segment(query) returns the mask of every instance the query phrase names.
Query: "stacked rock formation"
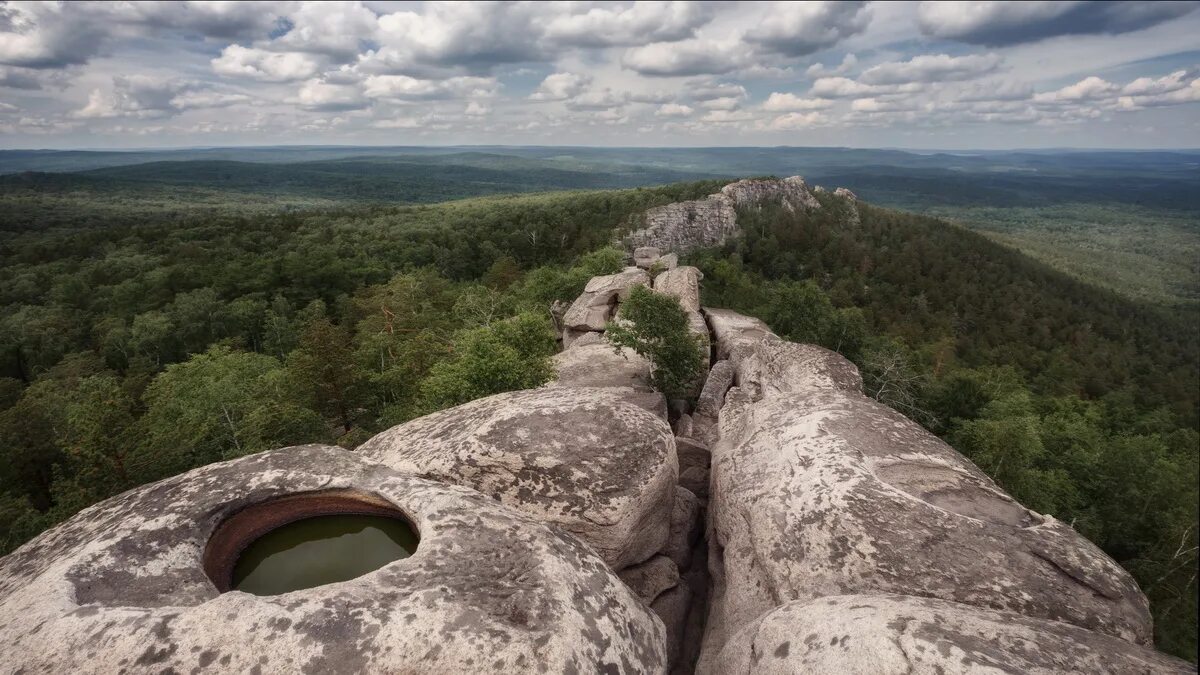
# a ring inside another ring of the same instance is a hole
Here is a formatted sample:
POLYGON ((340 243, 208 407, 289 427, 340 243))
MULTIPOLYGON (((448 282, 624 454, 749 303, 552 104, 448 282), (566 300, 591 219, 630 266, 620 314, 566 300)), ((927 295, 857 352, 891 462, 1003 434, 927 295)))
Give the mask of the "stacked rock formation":
POLYGON ((670 204, 650 209, 641 216, 640 228, 624 237, 623 243, 632 250, 642 247, 652 247, 677 254, 682 254, 695 249, 720 245, 738 233, 736 209, 756 206, 775 200, 790 210, 816 209, 822 206, 802 177, 794 176, 783 179, 748 179, 729 184, 707 198, 670 204))

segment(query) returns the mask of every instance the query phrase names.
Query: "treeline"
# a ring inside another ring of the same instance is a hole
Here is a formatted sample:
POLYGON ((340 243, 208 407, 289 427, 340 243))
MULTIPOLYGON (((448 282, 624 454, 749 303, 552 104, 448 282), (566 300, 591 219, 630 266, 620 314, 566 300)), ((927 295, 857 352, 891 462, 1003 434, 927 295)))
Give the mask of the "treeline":
POLYGON ((693 260, 704 272, 704 304, 732 308, 762 318, 783 337, 837 349, 861 366, 867 393, 917 420, 947 440, 1028 507, 1071 524, 1133 573, 1152 601, 1159 648, 1196 660, 1196 534, 1200 437, 1197 431, 1197 318, 1138 305, 1072 279, 971 232, 928 218, 860 205, 861 222, 855 224, 845 202, 823 195, 824 210, 794 214, 771 206, 740 214, 746 236, 723 249, 694 255, 693 260))

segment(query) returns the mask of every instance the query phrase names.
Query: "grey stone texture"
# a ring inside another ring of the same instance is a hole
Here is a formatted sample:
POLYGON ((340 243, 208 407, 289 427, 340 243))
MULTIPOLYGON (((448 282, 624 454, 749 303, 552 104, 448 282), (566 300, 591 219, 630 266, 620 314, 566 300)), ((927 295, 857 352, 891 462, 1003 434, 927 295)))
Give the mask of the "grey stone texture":
POLYGON ((132 490, 91 507, 37 537, 0 562, 0 671, 8 673, 158 673, 162 672, 295 673, 664 672, 668 664, 662 622, 625 586, 590 547, 555 527, 541 523, 471 489, 441 484, 395 471, 337 447, 300 445, 215 464, 132 490), (245 506, 286 495, 333 489, 358 491, 391 502, 409 517, 422 536, 415 554, 352 580, 274 596, 257 596, 235 591, 220 594, 201 568, 207 538, 222 521, 245 506))

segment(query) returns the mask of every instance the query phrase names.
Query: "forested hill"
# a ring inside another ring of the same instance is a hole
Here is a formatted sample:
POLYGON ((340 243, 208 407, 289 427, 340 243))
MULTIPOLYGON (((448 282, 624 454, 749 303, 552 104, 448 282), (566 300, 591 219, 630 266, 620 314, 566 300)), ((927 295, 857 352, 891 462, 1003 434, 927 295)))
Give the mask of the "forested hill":
POLYGON ((101 201, 122 197, 161 196, 189 204, 212 202, 214 193, 228 197, 244 196, 256 201, 275 197, 285 203, 316 205, 329 201, 356 203, 428 203, 483 195, 570 189, 609 189, 652 185, 711 177, 700 173, 661 168, 532 159, 482 153, 461 153, 423 157, 361 156, 343 159, 274 164, 224 160, 157 161, 67 173, 24 172, 0 176, 0 193, 31 198, 42 192, 88 196, 101 201))
MULTIPOLYGON (((153 193, 40 189, 49 174, 4 177, 0 198, 0 533, 5 550, 99 498, 200 464, 298 442, 337 442, 350 446, 399 421, 491 393, 540 385, 549 375, 548 357, 556 349, 547 306, 577 296, 589 277, 621 268, 622 255, 605 247, 631 216, 651 206, 707 195, 724 181, 677 184, 660 188, 487 197, 428 205, 364 205, 328 200, 315 209, 242 208, 238 190, 223 192, 205 181, 172 187, 156 182, 153 193), (200 190, 209 201, 206 210, 180 209, 160 190, 200 190)), ((723 249, 691 256, 704 271, 705 302, 762 317, 783 337, 835 347, 860 365, 870 393, 941 434, 1032 508, 1073 523, 1135 574, 1153 600, 1163 648, 1195 659, 1195 541, 1199 338, 1194 310, 1166 311, 1083 283, 965 229, 926 217, 859 204, 857 223, 846 202, 824 193, 825 208, 800 214, 769 207, 739 216, 744 236, 723 249)), ((84 180, 138 183, 128 168, 85 175, 84 180)))

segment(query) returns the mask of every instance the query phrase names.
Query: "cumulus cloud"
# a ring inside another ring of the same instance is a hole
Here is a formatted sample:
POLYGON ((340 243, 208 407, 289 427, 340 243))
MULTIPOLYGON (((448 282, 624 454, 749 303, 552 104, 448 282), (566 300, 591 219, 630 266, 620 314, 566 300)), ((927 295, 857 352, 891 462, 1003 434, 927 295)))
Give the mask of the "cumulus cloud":
POLYGON ((749 63, 751 55, 736 42, 719 42, 697 39, 671 43, 661 42, 630 49, 625 52, 621 60, 622 66, 645 76, 670 77, 704 75, 708 74, 719 75, 731 72, 749 63))
POLYGON ((622 107, 627 101, 627 95, 608 89, 588 91, 575 96, 567 101, 566 106, 573 110, 607 110, 622 107))
POLYGON ((1120 91, 1120 87, 1099 77, 1090 76, 1074 84, 1063 87, 1055 91, 1041 93, 1034 95, 1034 101, 1043 102, 1078 101, 1097 100, 1113 97, 1120 91))
POLYGON ((446 99, 470 97, 486 97, 494 95, 497 83, 494 78, 467 76, 452 77, 440 80, 432 79, 422 79, 401 75, 372 75, 364 80, 364 94, 371 98, 387 99, 405 101, 446 99))
POLYGON ((846 74, 857 65, 858 59, 854 53, 847 53, 838 66, 830 68, 819 62, 808 67, 805 72, 808 77, 813 78, 834 76, 846 74))
POLYGON ((107 91, 95 89, 91 92, 87 104, 73 115, 78 118, 112 118, 123 117, 145 119, 166 117, 194 109, 225 107, 250 101, 250 97, 240 93, 216 91, 209 85, 193 81, 140 75, 117 76, 112 79, 113 87, 107 91))
POLYGON ((656 110, 655 115, 661 117, 667 117, 678 118, 687 117, 693 114, 694 110, 692 107, 685 105, 672 103, 668 103, 661 106, 656 110))
MULTIPOLYGON (((566 11, 550 17, 545 23, 544 37, 557 44, 588 47, 601 47, 681 40, 693 36, 697 29, 710 21, 715 13, 715 5, 707 2, 653 2, 640 2, 629 6, 603 5, 589 7, 584 11, 566 11)), ((558 7, 562 11, 568 7, 558 7)))
POLYGON ((82 64, 98 53, 107 36, 104 22, 90 20, 88 9, 77 6, 91 3, 8 3, 0 4, 0 64, 38 69, 82 64))
MULTIPOLYGON (((287 16, 287 31, 269 43, 274 51, 290 51, 323 54, 339 60, 353 59, 362 50, 364 45, 375 40, 378 29, 377 15, 358 1, 349 2, 307 2, 302 4, 299 9, 287 16)), ((230 3, 251 5, 254 3, 230 3)))
POLYGON ((792 57, 804 56, 834 45, 840 41, 865 29, 869 22, 869 11, 864 2, 777 2, 758 25, 746 35, 747 41, 760 46, 766 50, 792 57))
POLYGON ((822 125, 828 122, 826 117, 822 113, 813 111, 806 113, 794 112, 776 117, 766 125, 767 129, 779 131, 800 130, 822 125))
POLYGON ((821 98, 802 98, 790 93, 772 92, 762 106, 764 110, 775 112, 795 112, 812 111, 826 109, 834 105, 832 100, 821 98))
POLYGON ((871 97, 855 99, 851 105, 851 110, 857 112, 895 112, 915 110, 918 106, 912 101, 904 99, 883 99, 871 97))
POLYGON ((922 31, 931 36, 982 45, 999 46, 1029 42, 1062 35, 1107 33, 1112 34, 1128 32, 1152 26, 1194 11, 1200 3, 1194 2, 1102 1, 1048 2, 1036 1, 1016 2, 924 1, 918 8, 918 21, 922 31))
POLYGON ((295 52, 274 52, 259 48, 249 48, 234 44, 226 47, 219 56, 211 61, 212 69, 219 74, 272 82, 283 82, 304 80, 313 77, 320 71, 322 64, 318 58, 310 54, 295 52))
POLYGON ((298 93, 297 101, 304 110, 317 111, 345 111, 362 109, 368 107, 369 102, 357 86, 348 84, 337 84, 315 79, 304 83, 298 93))
POLYGON ((710 99, 699 102, 700 107, 711 110, 735 110, 740 107, 741 99, 740 97, 729 96, 710 99))
POLYGON ((566 72, 558 72, 547 76, 529 98, 536 101, 559 101, 569 99, 582 93, 592 81, 590 76, 566 72))
POLYGON ((1001 58, 994 54, 982 54, 953 57, 946 54, 916 56, 907 61, 883 63, 869 68, 858 77, 861 82, 872 85, 899 84, 918 82, 925 83, 974 79, 993 72, 1000 66, 1001 58))
POLYGON ((746 88, 739 84, 703 79, 689 81, 685 85, 685 90, 691 99, 698 101, 720 98, 733 97, 744 99, 748 96, 746 88))
POLYGON ((882 85, 868 84, 844 77, 829 77, 816 79, 810 89, 809 94, 814 97, 821 98, 844 98, 896 93, 914 93, 920 91, 923 85, 919 83, 909 83, 894 85, 882 85))

